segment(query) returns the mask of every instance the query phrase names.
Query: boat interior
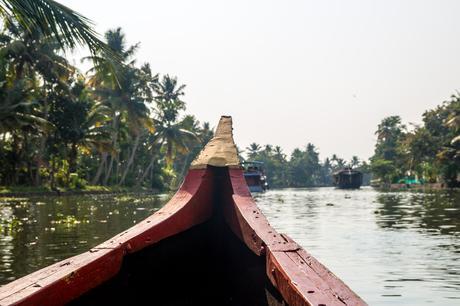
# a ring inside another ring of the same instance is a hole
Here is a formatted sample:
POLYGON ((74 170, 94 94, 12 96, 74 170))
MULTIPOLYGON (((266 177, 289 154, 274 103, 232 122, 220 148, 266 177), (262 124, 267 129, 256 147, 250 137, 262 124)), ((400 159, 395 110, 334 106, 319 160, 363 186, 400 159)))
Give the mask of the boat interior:
POLYGON ((210 219, 185 231, 124 257, 121 269, 117 275, 100 286, 91 290, 72 302, 71 305, 172 305, 287 305, 281 295, 268 279, 266 271, 266 257, 254 254, 232 231, 225 221, 222 208, 226 198, 232 194, 228 168, 213 168, 214 193, 212 198, 213 213, 210 219))

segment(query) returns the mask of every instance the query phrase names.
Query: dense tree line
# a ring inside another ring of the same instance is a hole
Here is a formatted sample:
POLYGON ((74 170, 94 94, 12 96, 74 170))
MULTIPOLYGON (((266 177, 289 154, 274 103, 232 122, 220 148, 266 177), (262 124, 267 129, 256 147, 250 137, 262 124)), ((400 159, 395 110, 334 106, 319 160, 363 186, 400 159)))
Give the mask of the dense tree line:
POLYGON ((460 95, 457 93, 437 107, 424 113, 422 117, 423 123, 409 130, 399 116, 391 116, 383 119, 376 130, 377 140, 374 154, 371 160, 371 168, 375 179, 385 184, 405 182, 410 179, 428 183, 441 183, 449 187, 460 187, 460 95))
MULTIPOLYGON (((185 115, 184 88, 175 77, 153 73, 149 64, 138 64, 134 58, 139 45, 128 46, 121 28, 107 31, 101 40, 92 28, 90 21, 71 9, 52 0, 27 0, 19 1, 5 0, 0 3, 0 18, 3 22, 0 28, 0 185, 66 186, 82 187, 88 184, 102 185, 145 186, 159 188, 177 185, 194 157, 213 134, 208 122, 201 125, 194 116, 185 115), (82 60, 93 66, 86 72, 79 71, 66 57, 66 52, 79 45, 86 46, 91 55, 82 60)), ((403 182, 410 179, 433 183, 438 182, 452 187, 460 186, 460 95, 455 93, 450 100, 423 114, 423 124, 409 130, 398 115, 384 118, 376 130, 377 144, 369 166, 355 157, 348 163, 335 155, 321 162, 316 147, 310 143, 303 149, 295 149, 288 159, 279 146, 251 144, 247 149, 247 159, 263 161, 272 187, 330 186, 333 172, 348 165, 366 172, 370 169, 375 179, 384 184, 403 182)))
POLYGON ((201 124, 194 116, 184 114, 186 104, 183 99, 185 86, 180 84, 176 77, 153 73, 149 64, 138 64, 134 58, 139 45, 128 46, 121 28, 106 31, 100 48, 93 47, 91 55, 82 60, 91 64, 89 71, 81 72, 66 59, 64 50, 70 43, 55 33, 46 32, 39 24, 33 22, 26 25, 13 18, 4 17, 0 38, 0 185, 34 185, 82 187, 87 184, 141 186, 160 188, 176 184, 193 158, 212 135, 212 131, 208 123, 201 124))
MULTIPOLYGON (((293 150, 289 158, 283 151, 280 146, 266 145, 263 147, 256 143, 252 143, 245 150, 246 159, 250 161, 260 161, 264 163, 264 167, 270 186, 275 188, 290 187, 305 187, 328 186, 332 186, 332 174, 337 171, 345 167, 352 167, 367 172, 368 166, 366 162, 360 160, 356 155, 348 162, 335 154, 321 162, 318 151, 314 144, 308 143, 304 149, 297 148, 293 150)), ((368 176, 366 176, 365 183, 368 181, 368 176)))

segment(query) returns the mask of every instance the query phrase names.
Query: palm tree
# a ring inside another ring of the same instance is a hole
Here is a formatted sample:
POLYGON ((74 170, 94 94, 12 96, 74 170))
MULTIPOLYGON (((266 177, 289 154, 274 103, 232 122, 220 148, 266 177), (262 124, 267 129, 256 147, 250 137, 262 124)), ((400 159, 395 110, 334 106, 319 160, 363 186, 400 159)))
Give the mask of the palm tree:
POLYGON ((52 128, 52 125, 45 119, 39 116, 35 111, 31 111, 38 106, 37 102, 29 99, 29 95, 27 89, 25 91, 24 82, 14 82, 12 87, 6 86, 6 82, 0 81, 4 85, 0 87, 0 134, 11 132, 18 130, 25 129, 25 128, 37 131, 40 133, 44 131, 52 128))
MULTIPOLYGON (((180 99, 184 94, 185 85, 179 85, 176 77, 171 77, 165 74, 155 90, 156 93, 155 100, 157 106, 156 111, 155 128, 156 126, 155 139, 156 143, 160 145, 160 150, 165 145, 164 151, 166 162, 166 166, 171 169, 172 168, 173 160, 177 153, 186 154, 190 149, 189 145, 192 140, 197 140, 197 136, 195 132, 190 130, 191 128, 186 119, 179 121, 179 115, 180 111, 185 109, 185 102, 180 99)), ((138 180, 138 184, 141 184, 154 164, 156 155, 153 151, 151 161, 138 180)), ((151 148, 155 148, 154 143, 151 148)))
POLYGON ((185 139, 189 137, 196 137, 195 133, 191 132, 190 130, 184 129, 184 121, 178 122, 180 110, 185 110, 185 102, 179 98, 184 95, 184 89, 187 85, 178 85, 177 77, 170 77, 169 75, 165 75, 162 79, 155 91, 156 91, 155 101, 157 105, 157 127, 158 131, 157 136, 158 140, 166 145, 166 162, 168 166, 172 166, 172 160, 175 154, 175 151, 186 151, 187 147, 184 142, 185 139))
POLYGON ((50 120, 54 123, 56 130, 52 138, 55 143, 60 147, 64 149, 69 164, 67 177, 70 177, 70 173, 75 173, 77 170, 77 159, 79 153, 106 152, 111 152, 112 150, 109 127, 105 124, 109 119, 109 109, 101 103, 96 102, 91 98, 89 89, 85 86, 83 77, 81 75, 77 80, 71 83, 71 87, 68 94, 61 91, 53 91, 50 95, 50 100, 52 100, 50 112, 50 120))
POLYGON ((124 116, 125 120, 131 140, 134 139, 134 141, 130 141, 132 144, 129 156, 119 183, 120 185, 124 183, 128 173, 130 170, 137 152, 141 137, 147 133, 152 134, 155 132, 155 127, 153 119, 149 117, 150 111, 145 103, 153 102, 153 90, 157 88, 158 80, 158 74, 152 75, 149 64, 145 64, 139 69, 130 69, 127 77, 123 79, 123 84, 126 85, 125 90, 129 94, 130 98, 128 102, 123 104, 125 108, 124 116))
POLYGON ((279 146, 275 146, 274 151, 274 156, 277 161, 281 163, 284 163, 286 160, 286 156, 283 152, 281 147, 279 146))
POLYGON ((177 121, 179 112, 185 109, 185 102, 181 100, 181 96, 185 95, 184 90, 187 85, 178 85, 177 77, 170 77, 167 73, 162 79, 155 91, 156 92, 155 101, 157 105, 158 113, 157 115, 163 120, 167 122, 173 122, 177 121))
POLYGON ((264 149, 264 153, 268 156, 272 156, 271 155, 273 151, 273 146, 269 144, 265 145, 264 149))
MULTIPOLYGON (((115 65, 116 74, 123 76, 115 79, 112 71, 112 63, 104 58, 100 53, 84 59, 93 61, 96 65, 87 72, 91 74, 89 81, 89 85, 96 88, 95 94, 105 105, 111 109, 112 147, 117 150, 119 142, 120 125, 123 121, 127 123, 130 132, 134 139, 134 146, 126 164, 121 179, 119 183, 123 183, 134 159, 143 129, 146 128, 152 132, 154 131, 153 122, 149 117, 149 111, 144 102, 151 102, 153 98, 153 90, 157 85, 158 75, 152 75, 149 65, 145 65, 139 69, 134 66, 135 62, 132 58, 138 48, 138 44, 128 47, 126 44, 126 38, 120 27, 105 33, 107 44, 110 48, 121 60, 122 65, 115 65)), ((104 176, 103 183, 106 184, 111 176, 114 163, 117 158, 114 154, 110 154, 110 160, 107 165, 108 154, 105 151, 101 156, 99 167, 92 182, 96 184, 99 180, 104 167, 108 169, 104 176)))
MULTIPOLYGON (((32 113, 30 107, 26 116, 37 121, 37 115, 44 124, 48 121, 49 106, 49 93, 59 90, 68 94, 69 88, 68 84, 70 77, 75 73, 75 68, 70 65, 65 58, 58 54, 59 47, 55 37, 45 37, 38 28, 33 28, 25 29, 20 25, 7 22, 4 30, 1 35, 2 39, 0 45, 0 58, 5 59, 6 63, 3 67, 5 75, 9 77, 6 84, 22 84, 22 97, 16 96, 16 103, 34 105, 32 113)), ((45 144, 48 137, 48 128, 39 134, 40 138, 38 148, 35 156, 37 171, 35 177, 35 183, 39 184, 39 177, 38 170, 43 163, 43 158, 46 148, 45 144)))
POLYGON ((255 159, 260 152, 261 148, 262 147, 258 144, 256 143, 252 143, 245 149, 248 151, 248 155, 247 153, 249 159, 255 159))
POLYGON ((333 154, 330 160, 332 165, 333 165, 333 170, 335 171, 340 169, 344 167, 345 167, 346 162, 341 158, 340 158, 335 154, 333 154))
POLYGON ((350 167, 353 168, 357 167, 360 163, 360 161, 358 157, 356 156, 352 156, 352 158, 350 162, 350 167))
POLYGON ((8 59, 7 67, 10 67, 8 73, 15 76, 15 78, 20 79, 27 73, 31 74, 37 72, 44 77, 47 82, 58 82, 62 80, 62 76, 67 75, 67 76, 75 70, 64 57, 58 54, 59 46, 58 41, 53 37, 46 37, 38 28, 32 28, 26 29, 19 25, 12 23, 7 23, 1 35, 1 42, 0 57, 8 59))
POLYGON ((199 135, 199 136, 202 146, 206 145, 212 138, 214 136, 214 132, 213 129, 210 128, 210 123, 208 122, 204 122, 200 130, 199 135))
POLYGON ((91 21, 77 12, 53 0, 0 0, 0 17, 11 22, 15 22, 28 31, 32 29, 38 29, 46 37, 54 37, 62 50, 68 48, 72 49, 78 46, 84 46, 88 47, 91 53, 95 54, 102 51, 110 58, 116 61, 117 59, 105 43, 100 40, 94 29, 91 21))
MULTIPOLYGON (((163 124, 163 121, 157 121, 155 136, 156 142, 159 146, 160 150, 165 146, 165 152, 166 166, 171 169, 174 158, 178 153, 185 154, 190 150, 189 143, 193 140, 197 140, 197 137, 195 133, 184 128, 183 123, 184 122, 170 123, 163 124)), ((142 183, 146 176, 154 165, 156 155, 152 152, 152 156, 151 161, 138 180, 138 186, 142 183)), ((157 147, 153 144, 152 144, 152 150, 157 147)))

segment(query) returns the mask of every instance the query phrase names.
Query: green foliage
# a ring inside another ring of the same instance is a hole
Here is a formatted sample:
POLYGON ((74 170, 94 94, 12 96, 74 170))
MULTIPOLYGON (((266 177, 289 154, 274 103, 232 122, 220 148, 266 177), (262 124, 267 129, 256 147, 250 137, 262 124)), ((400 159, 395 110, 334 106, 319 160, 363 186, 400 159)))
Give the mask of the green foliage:
POLYGON ((439 182, 451 187, 460 186, 460 141, 458 141, 460 133, 460 97, 458 93, 434 109, 426 111, 423 115, 423 126, 417 126, 411 131, 406 131, 405 126, 401 124, 401 120, 397 115, 383 119, 376 133, 378 137, 374 155, 371 159, 371 168, 375 177, 386 183, 393 183, 401 180, 406 177, 416 176, 420 180, 432 183, 439 182))
POLYGON ((194 116, 182 114, 187 104, 183 101, 185 85, 180 85, 176 77, 166 75, 161 78, 152 72, 148 64, 137 66, 134 57, 139 45, 127 46, 125 36, 120 28, 108 31, 105 36, 108 48, 120 60, 116 63, 106 56, 106 50, 97 49, 87 60, 94 64, 86 76, 70 65, 60 52, 63 43, 56 38, 50 38, 38 28, 26 28, 19 22, 9 22, 0 35, 0 148, 0 185, 25 185, 48 186, 52 189, 59 188, 84 189, 89 183, 110 186, 134 186, 161 189, 177 186, 193 158, 212 136, 213 132, 207 123, 202 126, 194 116))
POLYGON ((401 118, 398 116, 391 116, 383 119, 375 133, 377 136, 377 142, 375 148, 375 152, 371 159, 371 168, 374 175, 385 183, 388 184, 396 181, 405 174, 402 165, 404 163, 405 153, 402 146, 406 133, 406 127, 401 122, 401 118))
MULTIPOLYGON (((274 188, 293 187, 305 187, 332 186, 332 173, 348 165, 345 161, 334 154, 331 158, 326 158, 322 164, 319 159, 319 154, 316 147, 312 144, 308 143, 304 150, 298 148, 294 149, 289 159, 283 152, 280 146, 266 145, 263 147, 256 143, 251 143, 246 149, 246 156, 249 161, 259 161, 263 162, 269 185, 274 188)), ((349 165, 366 172, 368 171, 365 163, 361 163, 357 157, 354 157, 349 165)))

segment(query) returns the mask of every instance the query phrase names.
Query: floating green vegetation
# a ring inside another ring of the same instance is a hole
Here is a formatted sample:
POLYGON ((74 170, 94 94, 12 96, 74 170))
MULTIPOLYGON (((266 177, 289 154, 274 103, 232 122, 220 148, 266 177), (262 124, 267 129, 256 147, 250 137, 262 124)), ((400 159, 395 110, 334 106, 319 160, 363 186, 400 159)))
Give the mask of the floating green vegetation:
POLYGON ((71 215, 63 216, 63 214, 59 213, 58 212, 57 217, 63 217, 60 219, 51 221, 51 224, 59 224, 64 225, 69 227, 79 225, 77 224, 84 223, 89 223, 89 220, 85 219, 81 220, 78 220, 75 216, 71 215))
POLYGON ((24 223, 19 219, 17 218, 13 218, 9 219, 5 219, 0 222, 0 232, 2 232, 6 234, 10 234, 14 232, 18 232, 22 230, 22 227, 24 223))
POLYGON ((135 202, 136 200, 136 198, 131 195, 121 195, 123 196, 118 196, 114 198, 115 201, 120 202, 128 202, 130 201, 135 202))
POLYGON ((45 186, 41 186, 37 187, 33 186, 0 186, 0 197, 2 193, 3 194, 20 193, 31 193, 48 192, 51 190, 45 186))
POLYGON ((28 198, 18 197, 1 197, 0 195, 0 204, 7 203, 7 204, 12 202, 16 203, 15 202, 27 201, 29 200, 28 198))

